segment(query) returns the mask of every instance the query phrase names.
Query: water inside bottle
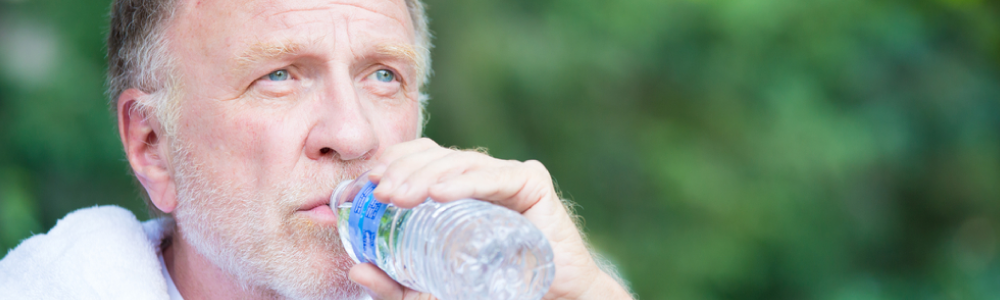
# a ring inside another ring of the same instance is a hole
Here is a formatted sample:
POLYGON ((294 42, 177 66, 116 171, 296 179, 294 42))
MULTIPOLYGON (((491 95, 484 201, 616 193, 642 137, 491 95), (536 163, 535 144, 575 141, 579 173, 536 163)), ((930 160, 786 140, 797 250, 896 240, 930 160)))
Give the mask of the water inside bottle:
MULTIPOLYGON (((394 220, 399 221, 397 217, 397 207, 391 205, 387 207, 385 212, 378 223, 378 233, 375 237, 376 253, 376 257, 366 257, 365 260, 380 265, 389 258, 384 255, 391 247, 396 248, 390 242, 390 238, 395 235, 393 234, 396 228, 392 224, 394 220)), ((357 262, 361 262, 361 253, 354 253, 354 248, 348 231, 350 228, 349 220, 353 202, 344 202, 337 206, 338 224, 338 230, 340 234, 343 245, 351 257, 357 262)))
POLYGON ((338 228, 345 251, 357 262, 372 262, 401 284, 416 290, 433 294, 441 299, 529 299, 540 299, 548 288, 554 274, 551 249, 543 235, 518 213, 481 201, 468 199, 439 204, 431 200, 412 209, 402 209, 392 205, 376 204, 369 194, 374 186, 358 181, 341 183, 331 200, 331 207, 335 204, 338 217, 338 228), (354 200, 361 201, 355 212, 354 200), (356 219, 350 220, 353 212, 356 219))

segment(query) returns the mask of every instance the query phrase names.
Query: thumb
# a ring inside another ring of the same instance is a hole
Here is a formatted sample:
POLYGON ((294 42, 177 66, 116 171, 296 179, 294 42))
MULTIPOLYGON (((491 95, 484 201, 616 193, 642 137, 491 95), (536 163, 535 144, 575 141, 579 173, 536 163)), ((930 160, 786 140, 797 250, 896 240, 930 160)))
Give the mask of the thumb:
POLYGON ((353 266, 350 270, 348 274, 349 279, 365 288, 373 299, 378 300, 398 300, 403 299, 403 295, 404 287, 393 280, 382 270, 370 263, 364 263, 353 266))
POLYGON ((365 263, 356 265, 349 271, 348 278, 354 282, 364 287, 371 297, 375 300, 438 300, 430 294, 419 292, 405 287, 392 279, 382 270, 370 263, 365 263))

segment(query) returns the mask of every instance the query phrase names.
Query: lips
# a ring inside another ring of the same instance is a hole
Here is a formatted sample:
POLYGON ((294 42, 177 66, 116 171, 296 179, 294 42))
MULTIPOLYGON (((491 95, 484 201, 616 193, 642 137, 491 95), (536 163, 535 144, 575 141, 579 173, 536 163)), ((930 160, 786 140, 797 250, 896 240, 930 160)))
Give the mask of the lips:
POLYGON ((297 213, 303 214, 308 218, 312 219, 323 225, 335 225, 337 221, 336 215, 328 204, 329 204, 329 197, 317 197, 307 202, 301 207, 297 213))

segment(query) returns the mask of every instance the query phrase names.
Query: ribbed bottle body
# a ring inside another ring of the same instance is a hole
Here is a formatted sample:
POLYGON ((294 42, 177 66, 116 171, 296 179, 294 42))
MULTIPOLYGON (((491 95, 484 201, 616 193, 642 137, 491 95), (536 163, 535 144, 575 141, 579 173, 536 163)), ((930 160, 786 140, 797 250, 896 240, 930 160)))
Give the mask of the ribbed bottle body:
POLYGON ((543 234, 523 216, 509 209, 478 200, 466 199, 443 203, 428 201, 412 209, 404 209, 375 202, 365 187, 373 190, 374 186, 354 183, 363 188, 339 188, 330 206, 337 205, 341 238, 346 249, 357 262, 373 262, 396 281, 415 290, 430 293, 443 300, 486 299, 540 299, 548 289, 554 275, 553 253, 543 234))

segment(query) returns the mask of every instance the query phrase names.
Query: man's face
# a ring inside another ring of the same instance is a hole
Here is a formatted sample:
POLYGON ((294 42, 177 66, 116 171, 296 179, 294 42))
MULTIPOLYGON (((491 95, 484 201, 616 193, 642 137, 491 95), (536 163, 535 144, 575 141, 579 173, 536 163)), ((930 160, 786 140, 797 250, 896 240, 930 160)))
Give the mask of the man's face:
POLYGON ((178 188, 178 205, 175 211, 179 234, 209 260, 250 287, 294 297, 336 296, 337 288, 356 294, 345 277, 350 261, 342 249, 335 228, 334 214, 324 205, 338 181, 358 176, 386 146, 413 139, 418 135, 419 102, 413 26, 403 1, 338 0, 254 1, 192 1, 184 1, 167 34, 169 48, 176 61, 180 90, 176 134, 168 138, 172 176, 178 188))

